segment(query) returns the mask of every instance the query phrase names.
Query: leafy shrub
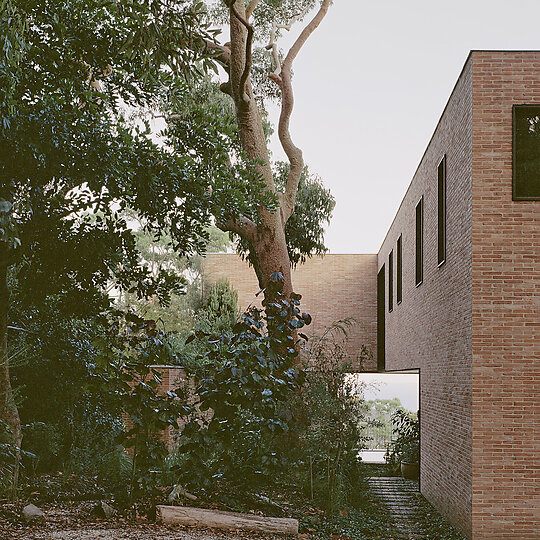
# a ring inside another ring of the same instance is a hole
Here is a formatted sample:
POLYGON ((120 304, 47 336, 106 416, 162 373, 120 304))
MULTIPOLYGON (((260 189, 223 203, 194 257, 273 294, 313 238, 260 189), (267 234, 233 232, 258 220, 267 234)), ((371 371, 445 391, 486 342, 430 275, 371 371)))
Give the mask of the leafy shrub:
POLYGON ((358 453, 367 443, 361 427, 364 414, 359 389, 347 375, 347 369, 345 346, 349 327, 355 322, 351 319, 334 322, 320 337, 313 339, 306 356, 306 381, 301 392, 297 395, 295 408, 303 411, 304 418, 299 427, 298 459, 307 493, 325 507, 332 513, 340 506, 353 497, 357 487, 358 475, 358 453))
POLYGON ((58 465, 58 460, 61 449, 62 436, 57 427, 53 425, 42 422, 35 422, 23 426, 23 447, 25 451, 32 453, 34 457, 31 460, 32 467, 35 472, 38 468, 42 471, 50 471, 58 465))
POLYGON ((281 433, 288 431, 291 418, 286 414, 285 405, 291 394, 298 389, 303 375, 293 367, 298 355, 298 343, 293 333, 311 321, 310 317, 299 310, 299 296, 292 294, 290 302, 281 294, 283 276, 277 272, 271 276, 272 291, 267 291, 265 311, 251 306, 233 328, 231 335, 212 336, 199 330, 195 336, 207 339, 212 348, 201 360, 199 370, 194 375, 197 382, 195 403, 186 406, 187 423, 182 431, 178 451, 181 455, 178 471, 183 483, 197 487, 211 488, 218 479, 240 486, 268 481, 285 462, 283 451, 276 443, 281 433))
POLYGON ((84 475, 98 476, 101 480, 105 480, 113 486, 126 486, 129 482, 129 476, 132 464, 131 460, 118 440, 124 429, 124 425, 118 411, 110 410, 109 404, 104 403, 100 405, 91 403, 81 403, 71 418, 72 436, 70 459, 66 465, 69 472, 84 475))
POLYGON ((401 461, 414 462, 419 462, 419 415, 414 415, 402 409, 398 409, 392 414, 393 434, 394 438, 387 448, 385 459, 388 465, 397 472, 401 461))
POLYGON ((219 280, 210 288, 205 301, 197 314, 195 322, 195 329, 204 331, 215 335, 219 335, 229 333, 237 321, 239 316, 238 301, 238 294, 226 280, 219 280))
POLYGON ((9 425, 4 421, 0 419, 0 493, 10 487, 12 480, 15 467, 18 457, 18 447, 11 442, 11 438, 9 437, 10 429, 9 425))
POLYGON ((174 354, 169 346, 166 333, 157 327, 156 321, 144 319, 133 313, 118 313, 118 319, 111 326, 109 338, 95 343, 102 350, 96 361, 94 371, 96 388, 105 393, 111 407, 119 416, 121 412, 128 421, 119 432, 117 439, 125 448, 132 449, 132 464, 129 494, 130 499, 154 486, 155 478, 149 471, 164 461, 168 454, 168 450, 160 439, 161 432, 171 426, 176 426, 177 420, 181 414, 182 403, 174 392, 170 391, 165 394, 160 393, 161 374, 152 366, 158 364, 169 364, 174 354))

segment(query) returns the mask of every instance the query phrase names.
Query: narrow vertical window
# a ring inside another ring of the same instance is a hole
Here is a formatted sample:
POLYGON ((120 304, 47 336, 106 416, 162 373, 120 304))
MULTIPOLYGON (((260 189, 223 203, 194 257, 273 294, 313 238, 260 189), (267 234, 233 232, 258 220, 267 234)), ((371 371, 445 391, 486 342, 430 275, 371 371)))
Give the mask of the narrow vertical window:
POLYGON ((377 276, 377 367, 378 371, 384 371, 385 367, 385 265, 383 264, 377 276))
POLYGON ((390 251, 388 261, 388 274, 389 272, 388 279, 388 308, 389 312, 393 311, 393 251, 390 251))
POLYGON ((416 206, 416 230, 415 259, 415 272, 416 284, 417 286, 421 284, 423 280, 423 196, 416 206))
POLYGON ((444 263, 446 259, 446 169, 446 156, 444 156, 438 167, 438 266, 444 263))
POLYGON ((397 251, 396 255, 397 261, 396 259, 397 267, 396 284, 397 300, 397 304, 400 304, 402 301, 402 237, 401 234, 397 241, 397 251))

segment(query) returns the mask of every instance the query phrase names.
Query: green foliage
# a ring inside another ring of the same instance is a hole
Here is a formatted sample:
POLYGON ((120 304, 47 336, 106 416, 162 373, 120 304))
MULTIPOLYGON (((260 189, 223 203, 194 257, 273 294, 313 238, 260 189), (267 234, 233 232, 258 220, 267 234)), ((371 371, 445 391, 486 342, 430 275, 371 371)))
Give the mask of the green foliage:
POLYGON ((2 54, 0 54, 0 86, 3 90, 0 94, 0 134, 10 128, 12 118, 15 112, 15 105, 13 101, 13 97, 15 90, 15 81, 21 74, 23 66, 21 61, 26 47, 25 36, 27 29, 27 23, 23 14, 16 7, 15 3, 11 0, 0 0, 0 45, 2 54))
POLYGON ((386 452, 385 458, 388 464, 396 470, 398 469, 401 461, 405 461, 410 463, 419 462, 419 454, 420 450, 419 443, 420 426, 418 414, 414 415, 409 412, 399 408, 392 416, 393 431, 394 437, 386 452))
POLYGON ((207 297, 197 315, 195 325, 195 329, 204 331, 214 335, 221 335, 230 333, 233 327, 239 318, 238 299, 238 293, 231 286, 227 280, 220 280, 213 285, 208 292, 207 297))
MULTIPOLYGON (((197 173, 212 187, 211 201, 213 214, 218 224, 226 221, 241 214, 258 223, 260 207, 276 209, 277 197, 269 191, 261 191, 263 186, 255 170, 255 164, 246 159, 238 137, 238 130, 232 101, 220 91, 216 83, 209 80, 203 80, 192 87, 191 98, 185 98, 185 90, 180 90, 180 98, 172 90, 165 98, 164 107, 175 113, 174 118, 165 132, 172 147, 183 153, 191 151, 202 157, 197 173), (222 149, 216 148, 213 142, 217 138, 228 142, 222 149)), ((289 256, 293 265, 304 262, 307 257, 325 253, 324 238, 324 228, 330 219, 336 202, 329 191, 323 186, 320 178, 313 174, 305 167, 299 183, 295 211, 287 223, 285 231, 289 256)), ((274 178, 277 193, 284 191, 289 166, 283 162, 276 162, 274 166, 274 178)), ((249 245, 236 237, 238 250, 244 256, 248 255, 249 245)), ((267 135, 272 131, 267 122, 263 122, 267 135)), ((261 116, 266 119, 266 113, 261 109, 261 116)))
POLYGON ((56 465, 61 449, 61 433, 52 425, 41 422, 35 422, 23 426, 23 437, 25 450, 30 452, 36 457, 32 461, 32 466, 35 471, 39 464, 41 471, 46 471, 55 470, 51 468, 56 465))
MULTIPOLYGON (((252 22, 255 32, 255 42, 262 45, 267 45, 273 22, 280 24, 289 24, 295 16, 297 21, 302 21, 317 4, 318 0, 264 0, 259 3, 253 15, 252 22)), ((228 14, 223 2, 220 1, 212 6, 210 13, 215 21, 222 24, 228 22, 228 14)), ((277 27, 276 32, 278 37, 284 33, 283 29, 277 27)))
POLYGON ((194 155, 198 158, 191 162, 193 175, 206 185, 204 197, 217 223, 223 222, 232 216, 255 213, 259 207, 273 209, 277 208, 277 200, 274 194, 264 189, 264 184, 255 168, 256 164, 248 160, 240 142, 233 104, 229 97, 223 94, 216 83, 208 78, 188 84, 183 81, 175 81, 162 96, 161 107, 170 114, 168 124, 162 134, 166 143, 179 155, 194 155))
MULTIPOLYGON (((289 219, 285 227, 288 254, 292 265, 303 264, 307 258, 316 255, 322 255, 327 252, 324 241, 325 224, 329 223, 335 205, 335 201, 329 190, 324 187, 321 180, 318 176, 311 174, 307 166, 303 170, 300 180, 296 200, 295 211, 289 219)), ((284 192, 289 169, 289 165, 284 162, 275 162, 274 167, 274 179, 278 192, 284 192)), ((240 238, 237 249, 242 256, 249 259, 249 244, 240 238)), ((251 219, 257 221, 256 213, 248 214, 251 219)))
POLYGON ((391 418, 394 412, 399 409, 403 409, 403 406, 399 398, 393 398, 391 399, 383 399, 365 400, 362 405, 365 412, 366 418, 362 425, 368 434, 370 439, 367 444, 367 448, 374 449, 386 448, 392 437, 392 423, 391 418))
MULTIPOLYGON (((273 290, 265 311, 251 306, 234 327, 231 336, 209 337, 212 350, 205 355, 206 368, 197 374, 196 401, 188 409, 188 420, 181 434, 179 451, 183 456, 178 470, 183 484, 211 488, 216 480, 226 481, 241 487, 268 481, 285 462, 284 449, 276 444, 280 436, 289 429, 290 420, 284 408, 286 401, 302 381, 302 374, 292 367, 298 355, 298 346, 293 335, 294 330, 310 321, 309 316, 300 312, 298 296, 293 295, 290 302, 281 295, 282 277, 279 273, 271 276, 273 290)), ((198 336, 205 337, 201 331, 198 336)))
MULTIPOLYGON (((167 233, 171 249, 180 254, 201 250, 208 235, 206 229, 210 219, 210 206, 197 172, 198 157, 192 153, 174 153, 156 143, 145 122, 130 118, 129 113, 140 108, 157 108, 160 94, 178 79, 188 79, 214 61, 199 55, 204 39, 214 36, 202 22, 202 4, 181 0, 175 3, 159 0, 109 2, 105 0, 53 0, 49 2, 2 0, 0 35, 0 121, 0 266, 11 265, 12 302, 9 322, 24 330, 9 334, 10 355, 23 343, 28 352, 28 365, 19 365, 12 372, 12 381, 20 390, 22 423, 42 422, 57 429, 63 441, 56 466, 68 465, 74 439, 74 421, 79 403, 88 403, 88 411, 96 410, 95 395, 86 390, 96 353, 92 340, 104 335, 107 324, 104 315, 111 307, 110 289, 168 304, 173 293, 181 290, 182 278, 165 267, 154 273, 137 245, 135 232, 125 216, 128 210, 139 219, 143 230, 157 238, 167 233)), ((220 140, 213 140, 214 148, 220 147, 220 140)))
MULTIPOLYGON (((120 292, 115 303, 120 309, 125 311, 134 310, 142 317, 158 321, 166 331, 176 333, 179 337, 184 339, 193 329, 201 309, 201 303, 202 271, 201 267, 202 255, 197 253, 190 256, 179 256, 171 247, 170 237, 165 234, 157 239, 142 228, 135 231, 137 248, 141 254, 142 259, 148 263, 152 275, 157 276, 163 267, 176 276, 182 289, 172 292, 169 304, 163 307, 156 297, 149 300, 137 298, 136 294, 124 292, 120 292)), ((229 234, 209 225, 206 229, 208 239, 204 250, 208 253, 226 252, 230 245, 229 234)), ((183 348, 180 341, 172 338, 179 350, 183 348)))
POLYGON ((18 448, 11 441, 9 425, 0 418, 0 494, 11 486, 11 481, 18 455, 18 448))
MULTIPOLYGON (((316 175, 311 174, 306 166, 303 171, 299 183, 294 212, 288 221, 285 228, 289 257, 293 266, 304 263, 307 257, 324 254, 328 251, 324 244, 325 225, 329 223, 335 206, 335 200, 328 189, 324 188, 321 179, 316 175)), ((275 173, 276 185, 280 191, 284 191, 286 178, 289 168, 288 164, 278 161, 275 165, 275 173)))
POLYGON ((10 254, 10 259, 17 255, 24 288, 38 299, 49 293, 66 292, 77 296, 73 304, 84 305, 93 301, 100 291, 113 281, 117 287, 145 297, 157 296, 165 304, 178 283, 166 269, 153 276, 137 251, 133 230, 117 211, 129 207, 143 220, 145 230, 160 235, 167 231, 175 251, 190 252, 203 249, 210 209, 196 172, 197 156, 173 153, 155 143, 147 126, 131 122, 125 115, 125 108, 156 106, 156 96, 180 74, 192 73, 196 56, 194 44, 209 36, 196 9, 187 2, 170 3, 158 1, 129 2, 83 1, 21 2, 11 1, 12 18, 24 21, 18 34, 13 31, 4 38, 23 43, 11 63, 26 67, 4 71, 10 82, 0 90, 0 101, 10 101, 3 113, 11 129, 0 131, 0 199, 2 212, 1 241, 9 242, 15 228, 20 249, 10 254))
POLYGON ((110 401, 117 411, 122 411, 128 423, 117 439, 126 448, 133 448, 130 498, 147 489, 152 484, 152 478, 149 474, 151 467, 163 461, 168 454, 168 450, 159 438, 159 434, 165 429, 176 426, 182 407, 177 395, 169 390, 165 395, 160 390, 161 376, 158 370, 151 366, 158 364, 169 364, 173 353, 168 346, 166 333, 158 329, 155 321, 143 319, 132 313, 128 313, 111 325, 111 333, 108 340, 95 344, 101 349, 94 370, 97 388, 104 388, 110 401))
POLYGON ((333 324, 320 336, 311 341, 307 361, 306 383, 301 394, 296 398, 299 402, 295 407, 303 412, 304 421, 299 425, 300 453, 299 459, 305 464, 303 482, 307 492, 331 513, 353 499, 358 479, 358 453, 366 442, 360 426, 364 416, 362 403, 358 396, 362 389, 355 384, 352 378, 347 377, 347 369, 345 347, 347 339, 347 330, 355 321, 343 320, 333 324))

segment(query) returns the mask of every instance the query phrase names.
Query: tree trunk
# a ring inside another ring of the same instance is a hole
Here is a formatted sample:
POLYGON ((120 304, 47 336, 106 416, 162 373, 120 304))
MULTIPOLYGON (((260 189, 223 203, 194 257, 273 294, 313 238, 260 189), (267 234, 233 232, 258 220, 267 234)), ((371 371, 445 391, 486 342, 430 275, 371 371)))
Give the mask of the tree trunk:
POLYGON ((204 509, 199 508, 157 505, 157 521, 168 526, 174 526, 179 525, 220 529, 227 530, 240 530, 276 534, 290 535, 297 536, 299 523, 296 519, 259 516, 255 515, 204 509))
MULTIPOLYGON (((292 293, 291 270, 285 234, 285 225, 294 211, 298 187, 304 165, 302 153, 292 140, 289 129, 294 103, 292 84, 292 63, 307 40, 319 25, 329 9, 331 0, 323 0, 317 12, 298 37, 281 63, 278 55, 274 54, 275 69, 269 76, 281 90, 281 110, 278 126, 278 135, 289 162, 289 171, 284 192, 278 193, 274 182, 269 153, 257 102, 253 94, 250 76, 252 64, 252 44, 254 29, 249 21, 260 0, 251 0, 246 10, 245 0, 223 0, 229 9, 230 17, 230 47, 220 47, 220 58, 228 68, 229 81, 221 85, 223 91, 233 97, 240 141, 248 159, 264 183, 265 189, 278 196, 279 204, 277 211, 271 212, 260 207, 258 223, 241 216, 219 225, 224 230, 236 233, 249 244, 249 258, 255 269, 261 288, 267 288, 271 273, 280 272, 283 276, 283 292, 287 298, 292 293)), ((272 40, 269 46, 275 51, 275 45, 272 40)))
POLYGON ((275 224, 273 230, 266 226, 260 225, 257 231, 256 239, 251 246, 250 255, 250 259, 255 269, 259 283, 260 288, 267 290, 271 274, 279 271, 283 276, 283 293, 288 299, 293 291, 290 260, 288 254, 284 229, 280 224, 275 224))
MULTIPOLYGON (((248 33, 246 25, 231 11, 230 27, 231 31, 230 85, 235 105, 239 134, 242 146, 250 160, 256 164, 257 171, 264 181, 267 190, 276 192, 263 126, 256 101, 253 94, 249 75, 242 84, 247 59, 246 52, 248 33)), ((288 254, 285 233, 285 223, 281 207, 272 213, 265 209, 260 209, 260 222, 256 225, 256 229, 239 234, 247 239, 250 247, 250 259, 255 269, 260 287, 266 289, 271 274, 280 271, 284 278, 283 292, 287 298, 292 292, 291 269, 290 260, 288 254)), ((236 0, 233 7, 241 18, 245 18, 244 0, 236 0)))
POLYGON ((14 464, 13 487, 15 489, 17 485, 19 468, 20 452, 20 448, 22 439, 19 413, 14 401, 9 372, 9 368, 7 348, 7 332, 9 300, 9 294, 7 282, 8 260, 8 245, 4 242, 0 242, 0 420, 3 420, 9 427, 8 442, 16 446, 16 463, 14 464))

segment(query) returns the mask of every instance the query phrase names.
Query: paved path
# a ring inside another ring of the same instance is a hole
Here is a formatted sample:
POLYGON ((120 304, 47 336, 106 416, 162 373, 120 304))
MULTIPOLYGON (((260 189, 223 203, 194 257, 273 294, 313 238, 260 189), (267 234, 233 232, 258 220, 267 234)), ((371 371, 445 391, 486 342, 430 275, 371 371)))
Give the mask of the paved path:
POLYGON ((420 502, 417 496, 419 492, 419 485, 417 481, 409 480, 398 477, 372 477, 368 479, 370 490, 378 497, 388 509, 397 527, 403 534, 402 538, 407 539, 425 539, 427 537, 423 528, 419 512, 419 506, 420 502))

